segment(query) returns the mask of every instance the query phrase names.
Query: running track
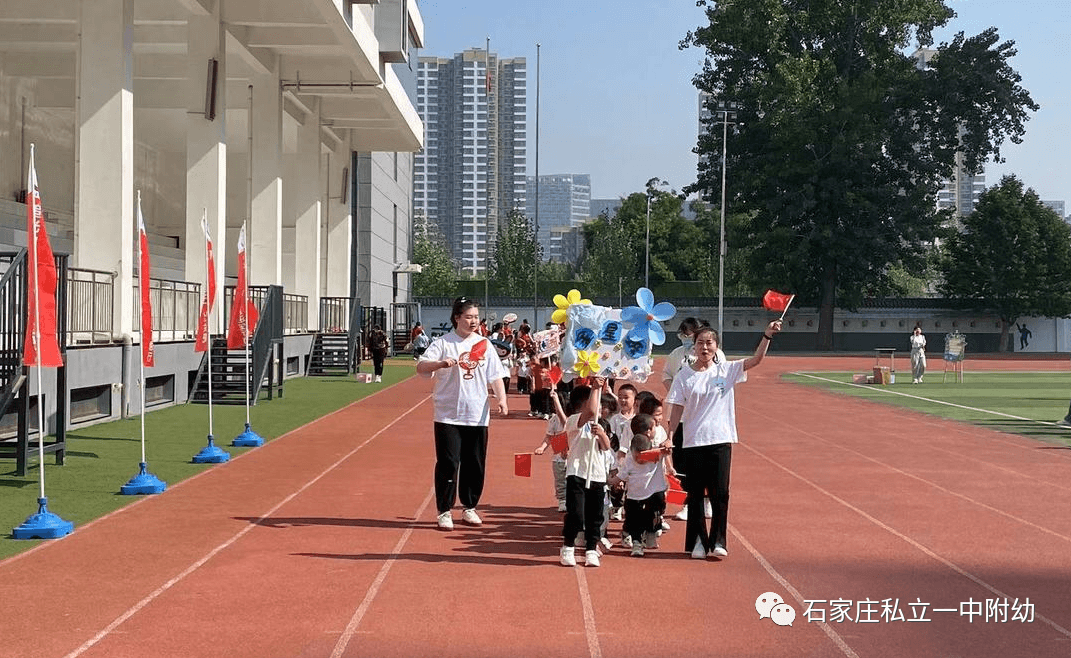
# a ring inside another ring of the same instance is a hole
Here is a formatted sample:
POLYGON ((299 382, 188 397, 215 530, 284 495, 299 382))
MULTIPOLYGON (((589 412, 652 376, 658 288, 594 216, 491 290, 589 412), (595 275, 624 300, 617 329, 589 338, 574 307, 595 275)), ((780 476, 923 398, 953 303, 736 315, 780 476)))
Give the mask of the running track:
MULTIPOLYGON (((512 477, 513 454, 537 447, 544 423, 525 418, 525 399, 511 395, 511 418, 492 420, 489 479, 481 509, 485 527, 442 533, 433 528, 430 383, 414 377, 178 485, 0 564, 0 656, 170 657, 489 656, 1071 656, 1071 451, 779 381, 779 373, 798 370, 866 370, 870 359, 771 357, 751 375, 736 397, 742 442, 735 450, 728 559, 697 562, 683 554, 681 522, 662 538, 662 548, 636 560, 616 545, 598 570, 557 565, 561 516, 555 511, 548 457, 537 458, 532 479, 512 477), (797 610, 793 627, 780 627, 756 614, 755 599, 771 590, 797 610), (986 601, 1006 600, 1033 621, 994 620, 985 621, 986 601), (806 620, 804 600, 824 600, 828 623, 806 620), (884 621, 879 614, 884 599, 896 601, 904 620, 884 621), (833 621, 833 600, 850 601, 850 620, 833 621), (961 616, 975 601, 983 615, 961 616)), ((1059 364, 987 362, 984 369, 1064 369, 1059 364)))

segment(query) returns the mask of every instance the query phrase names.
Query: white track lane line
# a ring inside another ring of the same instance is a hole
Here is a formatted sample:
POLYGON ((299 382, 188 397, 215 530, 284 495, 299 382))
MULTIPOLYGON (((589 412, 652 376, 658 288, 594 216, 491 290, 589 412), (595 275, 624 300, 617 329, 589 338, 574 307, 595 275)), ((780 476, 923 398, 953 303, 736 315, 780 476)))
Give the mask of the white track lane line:
POLYGON ((602 658, 601 647, 598 638, 594 610, 585 574, 585 567, 574 567, 577 576, 578 587, 582 603, 584 619, 585 631, 589 652, 590 658, 602 658))
POLYGON ((413 520, 406 529, 396 544, 380 569, 362 601, 355 611, 337 642, 331 654, 331 658, 338 658, 342 656, 352 638, 356 633, 361 622, 377 595, 390 570, 412 534, 415 526, 435 496, 433 486, 414 515, 413 520))
POLYGON ((312 479, 278 503, 252 523, 210 551, 179 574, 159 587, 122 614, 96 635, 78 648, 65 656, 65 658, 76 658, 105 638, 119 626, 169 589, 199 568, 221 551, 234 543, 243 536, 259 525, 287 503, 324 477, 351 457, 358 451, 429 400, 431 396, 429 394, 374 434, 312 479))
MULTIPOLYGON (((999 598, 1011 599, 1015 597, 1000 590, 947 559, 934 552, 913 539, 891 527, 866 512, 778 462, 746 444, 740 443, 739 446, 756 455, 820 492, 845 507, 855 512, 870 522, 907 543, 927 556, 994 594, 999 598)), ((1044 622, 1066 637, 1071 639, 1071 632, 1047 617, 1039 613, 1035 617, 1044 622)))

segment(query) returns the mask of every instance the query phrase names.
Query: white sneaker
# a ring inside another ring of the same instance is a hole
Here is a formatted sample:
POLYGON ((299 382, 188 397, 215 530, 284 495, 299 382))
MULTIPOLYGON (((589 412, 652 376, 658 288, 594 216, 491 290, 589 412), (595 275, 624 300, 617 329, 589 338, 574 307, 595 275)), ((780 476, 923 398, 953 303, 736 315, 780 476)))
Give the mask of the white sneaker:
POLYGON ((644 546, 639 543, 635 543, 631 550, 631 556, 636 557, 644 557, 644 546))
POLYGON ((470 508, 462 511, 461 522, 471 526, 482 526, 482 520, 477 514, 475 509, 470 508))
POLYGON ((701 560, 706 558, 706 551, 704 547, 701 543, 696 543, 691 553, 691 557, 694 559, 699 559, 701 560))
POLYGON ((646 548, 655 549, 659 548, 658 535, 655 533, 647 532, 649 533, 645 533, 644 542, 646 548))
POLYGON ((560 512, 566 512, 567 510, 567 506, 565 501, 559 501, 557 511, 560 512))
POLYGON ((439 529, 444 530, 453 530, 453 523, 450 511, 448 511, 438 515, 437 523, 439 529))
POLYGON ((704 499, 704 514, 706 519, 711 519, 713 514, 712 510, 712 506, 711 502, 709 498, 704 499))
POLYGON ((382 381, 382 380, 381 376, 375 376, 374 381, 376 383, 381 383, 382 381))
POLYGON ((683 521, 687 521, 688 515, 687 507, 685 507, 675 514, 674 518, 683 521))
POLYGON ((670 529, 670 525, 667 521, 663 519, 661 525, 661 529, 664 531, 669 531, 670 529))
POLYGON ((622 507, 616 507, 613 511, 610 517, 611 520, 616 521, 622 521, 623 517, 622 507))
POLYGON ((611 549, 612 547, 612 542, 608 538, 604 537, 600 539, 600 542, 607 551, 611 549))
POLYGON ((728 554, 726 548, 720 545, 715 545, 712 551, 711 550, 711 555, 717 557, 726 557, 728 554))
POLYGON ((575 553, 575 549, 570 546, 562 546, 560 550, 560 563, 564 566, 576 566, 575 553))
POLYGON ((586 566, 591 567, 599 567, 600 565, 599 553, 595 550, 589 550, 585 552, 585 562, 586 566))

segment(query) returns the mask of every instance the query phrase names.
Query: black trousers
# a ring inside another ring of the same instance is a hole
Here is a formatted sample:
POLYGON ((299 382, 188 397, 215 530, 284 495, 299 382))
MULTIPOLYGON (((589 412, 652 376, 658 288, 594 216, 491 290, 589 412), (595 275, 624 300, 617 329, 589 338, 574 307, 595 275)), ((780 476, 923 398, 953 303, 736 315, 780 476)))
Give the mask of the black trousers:
POLYGON ((434 428, 436 459, 434 475, 437 509, 440 514, 449 511, 455 503, 455 498, 459 498, 464 508, 476 508, 484 486, 488 430, 487 426, 463 426, 436 422, 434 428))
POLYGON ((377 376, 382 376, 386 354, 386 350, 372 349, 371 352, 374 368, 374 374, 377 376))
POLYGON ((715 546, 726 547, 727 523, 732 443, 683 448, 682 452, 689 474, 682 483, 688 495, 687 501, 688 517, 685 535, 685 550, 690 553, 698 540, 708 552, 715 546), (704 510, 703 497, 709 497, 712 502, 713 513, 708 531, 704 510))
POLYGON ((566 511, 563 532, 563 546, 573 546, 578 533, 583 530, 585 534, 586 550, 595 550, 598 544, 604 515, 605 483, 592 481, 590 487, 585 487, 586 479, 578 476, 568 476, 566 480, 566 511))
POLYGON ((658 492, 647 498, 642 500, 625 499, 624 504, 625 513, 624 530, 635 542, 640 542, 644 532, 655 532, 661 528, 661 517, 666 508, 665 492, 658 492))

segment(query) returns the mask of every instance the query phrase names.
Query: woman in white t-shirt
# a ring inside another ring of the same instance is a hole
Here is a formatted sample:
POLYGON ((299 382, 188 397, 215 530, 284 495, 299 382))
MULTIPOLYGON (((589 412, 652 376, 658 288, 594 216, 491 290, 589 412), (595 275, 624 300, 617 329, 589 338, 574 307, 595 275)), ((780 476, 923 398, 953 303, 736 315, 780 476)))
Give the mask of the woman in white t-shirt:
POLYGON ((433 340, 419 360, 416 371, 423 376, 434 378, 434 432, 436 452, 436 463, 434 476, 439 528, 445 530, 453 529, 451 510, 457 497, 463 505, 462 523, 477 526, 483 524, 475 509, 483 490, 490 414, 489 385, 494 392, 500 414, 504 416, 509 412, 503 381, 505 373, 494 347, 479 332, 479 305, 477 301, 461 297, 454 301, 451 316, 454 331, 433 340))
POLYGON ((752 357, 737 361, 714 360, 719 344, 717 332, 709 327, 701 327, 695 334, 695 362, 678 373, 666 398, 669 410, 671 433, 683 424, 683 454, 688 473, 684 483, 688 496, 688 517, 685 535, 685 549, 693 558, 702 559, 709 554, 716 557, 726 557, 727 517, 732 444, 738 442, 735 415, 735 384, 746 380, 745 372, 761 363, 773 338, 781 329, 781 320, 770 322, 752 357), (713 516, 709 530, 703 512, 703 498, 709 495, 713 503, 713 516))

